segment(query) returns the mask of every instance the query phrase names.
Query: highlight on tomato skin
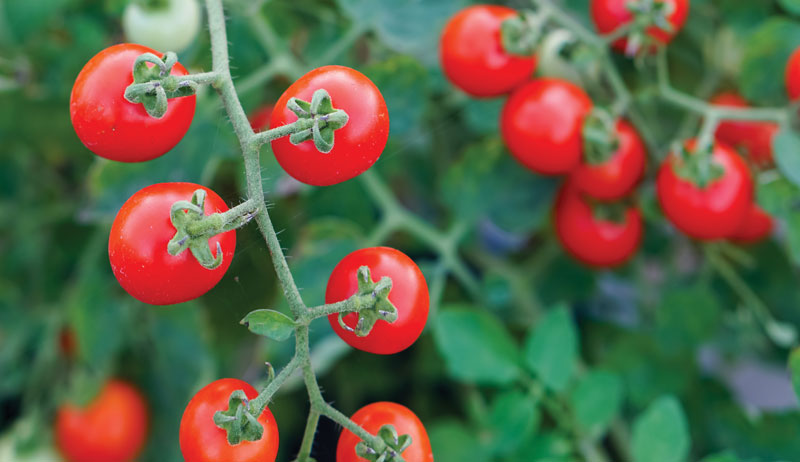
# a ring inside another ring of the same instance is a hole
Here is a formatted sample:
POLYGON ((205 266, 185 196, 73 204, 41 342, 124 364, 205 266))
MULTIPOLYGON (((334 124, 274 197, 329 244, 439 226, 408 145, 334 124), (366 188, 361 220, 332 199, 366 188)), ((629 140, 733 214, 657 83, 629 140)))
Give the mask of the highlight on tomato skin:
POLYGON ((479 98, 495 97, 508 93, 521 84, 532 78, 537 65, 537 59, 534 54, 528 57, 511 54, 505 51, 502 44, 501 29, 503 21, 518 15, 517 11, 508 7, 493 5, 475 5, 463 9, 449 19, 441 35, 439 53, 442 69, 450 82, 469 95, 479 98))
MULTIPOLYGON (((352 415, 351 420, 372 434, 377 434, 381 427, 388 424, 393 425, 399 435, 409 435, 412 440, 412 444, 402 452, 403 460, 418 462, 434 462, 434 457, 429 437, 424 425, 414 412, 403 405, 391 402, 377 402, 366 405, 352 415)), ((347 429, 343 429, 338 442, 336 452, 336 462, 363 462, 364 459, 356 455, 355 447, 362 440, 347 429)))

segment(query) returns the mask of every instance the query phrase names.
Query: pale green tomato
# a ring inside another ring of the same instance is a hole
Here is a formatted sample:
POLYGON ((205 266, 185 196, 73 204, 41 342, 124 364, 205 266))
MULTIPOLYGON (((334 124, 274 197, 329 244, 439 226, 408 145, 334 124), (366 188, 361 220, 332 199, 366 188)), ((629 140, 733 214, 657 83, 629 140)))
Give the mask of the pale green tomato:
POLYGON ((201 10, 197 0, 168 0, 166 8, 154 9, 147 9, 133 2, 126 7, 123 14, 122 24, 127 41, 143 45, 162 52, 172 51, 179 52, 189 46, 198 34, 201 23, 201 10))

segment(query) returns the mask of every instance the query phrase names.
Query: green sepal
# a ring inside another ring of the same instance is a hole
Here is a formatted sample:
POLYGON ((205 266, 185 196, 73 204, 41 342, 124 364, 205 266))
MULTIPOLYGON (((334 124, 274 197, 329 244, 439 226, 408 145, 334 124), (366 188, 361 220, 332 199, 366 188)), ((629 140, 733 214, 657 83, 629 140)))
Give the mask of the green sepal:
POLYGON ((287 104, 288 108, 297 115, 298 119, 308 121, 307 127, 292 134, 289 139, 292 144, 296 145, 310 140, 314 142, 316 149, 323 153, 328 153, 334 148, 334 131, 345 126, 350 118, 344 111, 333 108, 333 103, 327 91, 323 89, 319 89, 314 92, 311 102, 304 101, 296 98, 290 98, 287 104))
POLYGON ((371 462, 406 462, 401 453, 406 450, 412 443, 412 439, 410 435, 399 435, 393 425, 386 424, 379 429, 377 436, 385 443, 385 448, 379 452, 374 449, 364 442, 359 442, 356 446, 355 450, 357 455, 371 462))
POLYGON ((249 408, 250 402, 243 390, 236 390, 230 396, 228 409, 224 411, 217 411, 214 415, 213 419, 216 426, 226 431, 228 444, 236 445, 244 441, 257 441, 262 438, 264 429, 262 425, 257 421, 257 417, 252 414, 249 408))
POLYGON ((619 140, 616 128, 616 122, 614 118, 607 109, 600 107, 594 107, 585 119, 582 127, 583 147, 584 151, 583 158, 589 165, 599 165, 608 161, 619 148, 619 140))
POLYGON ((518 15, 510 17, 502 22, 501 27, 501 42, 504 50, 510 54, 525 57, 531 57, 535 52, 539 44, 542 34, 543 22, 536 13, 526 11, 522 11, 518 15))
POLYGON ((202 266, 208 269, 215 269, 223 263, 223 253, 219 241, 216 246, 216 257, 212 254, 209 242, 210 238, 219 233, 214 230, 208 233, 200 235, 194 235, 188 231, 196 223, 209 219, 204 212, 204 205, 206 197, 206 191, 198 188, 193 194, 190 201, 177 201, 172 205, 170 216, 172 224, 176 229, 176 233, 168 243, 167 250, 169 254, 175 256, 188 249, 202 266))
POLYGON ((359 318, 355 329, 344 323, 344 318, 349 312, 339 313, 338 320, 341 327, 348 331, 354 332, 356 336, 363 337, 369 334, 377 321, 382 320, 392 324, 398 317, 398 312, 395 306, 387 299, 392 287, 391 278, 383 277, 376 283, 372 282, 370 268, 362 265, 357 272, 358 288, 356 295, 357 309, 350 312, 357 312, 359 318))
POLYGON ((630 24, 630 31, 627 37, 627 45, 624 53, 629 56, 636 56, 641 55, 643 51, 651 50, 655 46, 661 46, 660 42, 651 37, 648 31, 652 26, 663 30, 668 33, 672 32, 674 28, 669 19, 674 7, 672 3, 668 2, 661 2, 653 0, 641 0, 636 2, 627 2, 626 7, 633 16, 633 20, 630 24))
POLYGON ((713 159, 713 143, 709 143, 705 146, 696 147, 695 152, 691 152, 685 145, 681 145, 675 148, 674 153, 671 159, 671 165, 676 175, 681 178, 692 183, 699 188, 703 189, 724 175, 725 171, 724 167, 713 159))
POLYGON ((168 106, 168 99, 195 94, 198 86, 195 82, 183 79, 179 76, 171 75, 172 69, 177 62, 177 55, 173 52, 168 52, 161 58, 151 53, 145 53, 137 57, 133 67, 134 82, 125 89, 124 98, 128 101, 135 104, 142 103, 150 117, 161 118, 166 113, 168 106), (148 63, 154 65, 149 67, 148 63))

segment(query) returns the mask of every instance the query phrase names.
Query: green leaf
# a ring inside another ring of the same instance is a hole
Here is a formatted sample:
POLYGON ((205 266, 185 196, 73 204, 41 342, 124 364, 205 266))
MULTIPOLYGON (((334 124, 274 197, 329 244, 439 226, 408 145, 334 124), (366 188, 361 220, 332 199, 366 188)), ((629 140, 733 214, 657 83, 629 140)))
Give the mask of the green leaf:
POLYGON ((633 427, 632 452, 635 462, 676 462, 685 461, 688 455, 690 444, 687 420, 681 406, 675 396, 667 395, 658 399, 635 420, 633 427))
POLYGON ((800 347, 799 347, 792 350, 790 354, 788 364, 792 382, 795 392, 800 400, 800 347))
POLYGON ((792 131, 783 129, 773 139, 773 146, 775 162, 778 168, 784 176, 794 184, 800 187, 800 137, 792 131))
POLYGON ((687 287, 676 287, 667 291, 656 312, 658 324, 657 337, 666 351, 673 351, 680 348, 694 348, 714 334, 720 326, 721 309, 715 293, 707 286, 700 284, 687 287))
POLYGON ((800 23, 783 18, 772 18, 762 23, 759 28, 744 41, 745 47, 742 69, 739 75, 739 87, 746 99, 766 105, 775 104, 784 104, 786 100, 785 87, 783 76, 785 67, 789 57, 800 40, 800 23))
POLYGON ((780 178, 764 183, 759 183, 757 192, 758 202, 768 213, 786 222, 786 241, 789 256, 795 264, 800 264, 800 199, 800 188, 785 178, 780 178))
POLYGON ((286 315, 280 312, 266 309, 254 311, 248 314, 240 323, 244 325, 253 333, 267 337, 276 341, 283 341, 288 339, 294 331, 295 325, 294 321, 286 315))
POLYGON ((561 391, 566 388, 574 372, 578 349, 578 338, 576 330, 566 306, 561 304, 549 311, 530 334, 526 342, 524 351, 526 364, 542 381, 547 387, 557 391, 561 391))
POLYGON ((419 128, 425 111, 427 107, 427 90, 428 74, 419 62, 408 56, 397 56, 364 69, 364 73, 368 76, 379 89, 386 102, 391 122, 390 136, 404 136, 419 128))
POLYGON ((708 455, 699 462, 742 462, 742 459, 737 456, 735 452, 728 450, 726 451, 708 455))
POLYGON ((489 462, 489 458, 484 449, 483 449, 477 436, 469 430, 460 422, 453 420, 435 422, 430 428, 429 433, 432 449, 437 462, 462 462, 466 461, 475 462, 489 462))
POLYGON ((795 15, 800 15, 800 0, 778 0, 778 2, 782 8, 783 8, 788 12, 795 15))
POLYGON ((531 395, 517 390, 511 390, 497 396, 492 403, 487 424, 491 432, 490 441, 491 452, 495 455, 506 455, 516 450, 529 434, 533 433, 539 421, 539 416, 536 406, 536 402, 531 395))
POLYGON ((600 370, 589 372, 579 383, 570 396, 571 405, 574 410, 575 417, 580 426, 594 438, 601 437, 604 433, 613 419, 619 413, 622 402, 622 383, 620 378, 612 373, 600 370))
POLYGON ((519 365, 519 352, 513 340, 500 322, 485 311, 466 307, 447 307, 442 309, 435 323, 434 337, 439 350, 444 357, 448 372, 455 379, 467 382, 491 385, 507 385, 518 378, 521 372, 519 365))

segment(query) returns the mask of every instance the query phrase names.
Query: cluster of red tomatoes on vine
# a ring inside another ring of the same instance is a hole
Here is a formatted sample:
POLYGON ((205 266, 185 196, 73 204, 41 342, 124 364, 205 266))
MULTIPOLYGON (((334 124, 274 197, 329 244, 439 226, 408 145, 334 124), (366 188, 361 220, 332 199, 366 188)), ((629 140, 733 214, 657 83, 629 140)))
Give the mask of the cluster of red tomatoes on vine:
MULTIPOLYGON (((595 105, 589 95, 575 83, 559 78, 533 77, 538 64, 535 52, 511 52, 503 32, 505 23, 522 17, 518 11, 503 6, 477 5, 462 10, 448 21, 441 39, 441 63, 446 76, 456 87, 476 98, 507 96, 500 118, 501 135, 509 151, 522 166, 538 174, 565 177, 554 204, 553 221, 558 240, 571 255, 592 267, 613 267, 623 264, 636 252, 643 235, 642 216, 633 195, 646 170, 647 150, 635 126, 623 118, 595 105)), ((778 130, 778 123, 754 121, 728 121, 719 124, 715 138, 708 146, 697 146, 697 140, 688 140, 660 163, 656 181, 656 194, 666 217, 687 236, 702 241, 726 239, 741 243, 757 242, 770 234, 774 221, 755 203, 752 167, 758 169, 772 166, 772 138, 778 130), (715 171, 710 177, 700 179, 694 170, 700 166, 715 171), (750 160, 744 161, 737 148, 750 160)), ((611 45, 614 50, 623 53, 653 53, 657 47, 667 45, 681 29, 688 16, 689 0, 665 0, 655 4, 664 8, 665 27, 650 25, 638 34, 621 35, 611 45)), ((591 0, 591 17, 599 34, 614 34, 619 28, 630 27, 634 19, 634 8, 626 0, 591 0)), ((787 88, 792 99, 800 95, 800 54, 796 53, 787 67, 787 88)), ((748 107, 738 94, 724 93, 713 99, 712 104, 737 107, 748 107)))

